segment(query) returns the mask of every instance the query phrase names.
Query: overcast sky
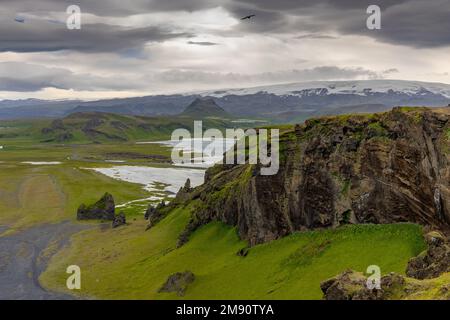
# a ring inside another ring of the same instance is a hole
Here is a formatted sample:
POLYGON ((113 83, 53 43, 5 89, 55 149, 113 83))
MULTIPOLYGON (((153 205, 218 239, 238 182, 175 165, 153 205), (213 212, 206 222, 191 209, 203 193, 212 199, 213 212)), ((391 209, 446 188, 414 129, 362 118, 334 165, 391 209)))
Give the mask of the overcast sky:
POLYGON ((94 99, 192 91, 217 88, 242 87, 317 80, 380 79, 401 79, 450 83, 450 0, 193 0, 73 0, 0 0, 0 99, 14 99, 31 98, 54 99, 69 98, 94 99), (368 30, 366 26, 367 8, 372 3, 382 8, 382 30, 368 30), (66 8, 72 4, 80 5, 82 30, 68 30, 66 26, 66 8), (245 15, 256 14, 251 20, 241 20, 245 15))

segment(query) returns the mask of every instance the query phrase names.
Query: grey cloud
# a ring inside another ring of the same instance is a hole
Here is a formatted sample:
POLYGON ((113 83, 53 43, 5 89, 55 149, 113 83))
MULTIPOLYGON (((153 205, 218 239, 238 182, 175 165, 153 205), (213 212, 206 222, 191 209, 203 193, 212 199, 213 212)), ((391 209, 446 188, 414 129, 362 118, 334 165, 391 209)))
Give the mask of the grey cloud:
POLYGON ((61 68, 51 68, 39 65, 19 62, 2 62, 0 65, 0 91, 5 91, 28 92, 38 91, 45 88, 49 88, 97 91, 100 90, 125 90, 137 88, 138 82, 132 81, 124 81, 123 77, 101 77, 89 74, 76 74, 69 70, 61 68))
POLYGON ((233 86, 237 85, 250 86, 257 84, 265 84, 277 82, 295 82, 319 80, 339 80, 363 78, 378 78, 382 76, 373 71, 361 68, 341 68, 334 66, 326 66, 309 69, 280 71, 255 74, 225 73, 178 70, 173 70, 128 78, 121 75, 113 77, 102 77, 90 74, 78 74, 63 68, 51 68, 40 65, 16 62, 1 62, 0 67, 0 91, 32 92, 47 88, 70 89, 78 91, 86 90, 90 91, 109 90, 121 91, 132 90, 149 90, 149 84, 177 85, 186 83, 199 84, 206 86, 214 85, 233 86))
POLYGON ((352 21, 350 24, 343 26, 342 31, 349 34, 358 33, 373 37, 381 41, 391 43, 423 48, 441 47, 450 45, 450 18, 450 0, 443 0, 421 1, 411 1, 403 5, 389 8, 383 11, 382 16, 382 30, 370 31, 365 28, 361 28, 357 20, 352 21))
POLYGON ((408 2, 413 0, 279 0, 275 1, 271 0, 233 0, 233 4, 244 6, 256 7, 263 10, 272 10, 293 12, 292 10, 302 9, 314 7, 324 9, 327 7, 332 7, 342 9, 366 8, 370 5, 376 4, 385 8, 408 2))
POLYGON ((337 37, 324 34, 317 34, 311 33, 309 34, 305 34, 298 36, 295 37, 295 39, 337 39, 337 37))
POLYGON ((249 24, 240 24, 235 30, 243 32, 268 33, 284 33, 289 34, 297 31, 316 33, 336 32, 341 34, 362 35, 374 38, 383 42, 421 48, 450 46, 450 18, 450 0, 431 0, 427 1, 417 0, 343 0, 339 1, 331 0, 283 0, 279 1, 265 0, 234 0, 228 8, 236 18, 244 13, 258 12, 257 17, 249 24), (382 10, 382 29, 374 31, 366 29, 367 7, 372 4, 378 4, 382 10))
POLYGON ((171 83, 176 83, 191 82, 209 84, 213 83, 222 84, 240 84, 238 85, 254 84, 290 82, 296 82, 322 80, 340 80, 364 78, 374 79, 383 77, 376 72, 362 68, 341 68, 334 66, 323 66, 310 69, 293 70, 255 74, 223 73, 201 72, 194 71, 174 70, 161 73, 158 77, 160 81, 171 83))
MULTIPOLYGON (((286 17, 284 13, 280 11, 276 11, 262 10, 256 7, 254 8, 250 8, 241 4, 233 4, 226 7, 230 12, 236 19, 240 19, 248 15, 253 14, 256 16, 249 20, 241 20, 240 22, 234 29, 235 32, 250 33, 275 33, 279 32, 283 33, 287 32, 286 28, 289 24, 286 17)), ((293 30, 289 31, 292 32, 293 30)))
POLYGON ((2 0, 2 6, 8 10, 18 12, 47 12, 51 11, 56 12, 64 12, 69 5, 79 5, 82 11, 101 16, 114 16, 121 17, 138 14, 159 12, 164 11, 196 11, 216 7, 227 1, 219 0, 132 0, 128 1, 120 0, 103 0, 99 1, 89 0, 79 0, 75 1, 71 0, 2 0))
MULTIPOLYGON (((369 36, 383 42, 421 48, 450 46, 450 0, 276 0, 135 0, 131 1, 115 0, 94 1, 90 0, 77 0, 83 12, 87 12, 102 16, 112 16, 125 17, 136 14, 178 11, 197 11, 221 6, 227 10, 237 19, 250 14, 257 14, 254 19, 242 21, 231 31, 217 33, 221 36, 257 33, 282 34, 295 34, 301 32, 305 34, 304 38, 317 39, 329 39, 314 35, 332 33, 369 36), (378 4, 382 9, 382 30, 371 31, 366 28, 366 8, 372 4, 378 4)), ((22 52, 62 50, 64 49, 91 52, 115 51, 131 47, 141 47, 148 41, 164 41, 173 37, 188 36, 183 32, 176 33, 156 27, 150 28, 125 30, 116 26, 94 25, 86 25, 79 35, 58 29, 54 26, 43 27, 27 21, 21 28, 13 24, 15 13, 59 11, 63 13, 68 5, 73 4, 73 0, 2 0, 2 11, 8 14, 2 16, 0 27, 0 51, 8 50, 22 52)), ((180 25, 175 28, 181 31, 184 26, 180 25)))
POLYGON ((193 45, 208 46, 215 46, 220 44, 218 43, 203 41, 190 41, 186 43, 193 45))
POLYGON ((159 42, 180 37, 189 37, 193 35, 185 33, 174 33, 158 27, 152 27, 132 29, 100 24, 82 25, 82 30, 68 30, 65 25, 51 24, 47 22, 34 20, 24 23, 17 23, 5 20, 0 21, 0 51, 27 52, 34 52, 68 50, 73 50, 83 52, 114 52, 133 49, 140 48, 148 42, 159 42))
MULTIPOLYGON (((30 14, 37 16, 46 15, 50 12, 65 12, 68 6, 74 4, 73 0, 2 0, 2 7, 0 11, 0 52, 10 51, 17 52, 39 52, 65 50, 71 50, 83 52, 113 52, 141 48, 148 42, 160 42, 179 37, 192 37, 191 33, 180 31, 174 32, 168 27, 155 26, 143 28, 125 28, 114 25, 98 24, 82 24, 82 30, 68 30, 64 23, 58 23, 27 17, 23 23, 19 23, 14 19, 19 16, 30 14)), ((125 17, 130 15, 167 10, 175 9, 173 1, 171 6, 164 5, 168 1, 154 0, 150 1, 146 0, 125 1, 113 0, 96 1, 86 0, 80 0, 75 3, 80 6, 83 13, 91 13, 101 16, 112 16, 125 17)), ((179 1, 180 10, 192 10, 202 8, 207 1, 179 1)))
POLYGON ((8 77, 0 77, 0 91, 21 92, 33 92, 38 91, 46 87, 56 87, 50 84, 44 85, 42 81, 34 81, 30 79, 16 79, 8 77))
POLYGON ((396 68, 392 68, 390 69, 384 70, 382 73, 386 75, 395 73, 399 73, 399 70, 396 68))

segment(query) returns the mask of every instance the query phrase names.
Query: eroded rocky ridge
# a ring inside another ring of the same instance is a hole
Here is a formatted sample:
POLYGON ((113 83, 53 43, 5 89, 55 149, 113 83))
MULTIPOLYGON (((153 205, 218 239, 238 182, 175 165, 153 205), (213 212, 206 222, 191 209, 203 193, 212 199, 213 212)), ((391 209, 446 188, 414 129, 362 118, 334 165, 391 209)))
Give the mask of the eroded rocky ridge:
POLYGON ((406 274, 410 277, 423 280, 424 279, 430 279, 438 277, 446 272, 450 273, 450 246, 445 236, 438 232, 434 231, 427 234, 425 238, 428 245, 428 249, 420 254, 420 255, 411 259, 408 264, 406 274))
POLYGON ((448 233, 450 222, 450 108, 433 109, 423 108, 396 108, 390 112, 367 115, 357 115, 317 118, 282 132, 280 139, 280 169, 277 175, 263 177, 257 165, 218 165, 207 171, 205 184, 191 191, 188 197, 184 194, 181 200, 175 200, 172 206, 190 203, 193 208, 191 221, 186 229, 189 233, 201 225, 216 220, 236 226, 240 237, 253 245, 279 238, 300 230, 333 227, 349 223, 379 223, 412 222, 430 226, 448 233))
POLYGON ((81 204, 77 211, 77 220, 115 220, 115 204, 113 196, 109 193, 105 193, 100 200, 95 203, 88 206, 81 204))

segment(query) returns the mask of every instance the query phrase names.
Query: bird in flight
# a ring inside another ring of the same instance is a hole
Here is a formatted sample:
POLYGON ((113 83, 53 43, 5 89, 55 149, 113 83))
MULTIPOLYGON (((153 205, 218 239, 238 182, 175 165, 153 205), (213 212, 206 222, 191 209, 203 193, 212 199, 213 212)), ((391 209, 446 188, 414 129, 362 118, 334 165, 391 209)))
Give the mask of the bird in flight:
POLYGON ((246 16, 240 19, 243 20, 249 19, 247 20, 249 20, 257 15, 253 14, 251 15, 246 16))

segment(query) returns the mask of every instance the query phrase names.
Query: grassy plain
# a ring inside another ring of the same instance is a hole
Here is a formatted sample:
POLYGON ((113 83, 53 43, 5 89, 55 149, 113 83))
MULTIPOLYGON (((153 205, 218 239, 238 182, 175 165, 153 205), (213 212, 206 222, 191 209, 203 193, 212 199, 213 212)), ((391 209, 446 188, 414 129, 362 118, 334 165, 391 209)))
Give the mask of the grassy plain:
POLYGON ((91 203, 96 201, 106 192, 113 194, 117 204, 150 197, 152 194, 144 190, 140 185, 123 182, 105 176, 88 169, 99 167, 108 167, 119 164, 142 165, 168 166, 170 161, 168 148, 153 144, 140 145, 133 143, 73 145, 36 143, 32 140, 11 138, 2 140, 0 144, 4 147, 0 151, 0 225, 9 226, 9 233, 38 224, 54 223, 66 220, 74 220, 76 216, 76 210, 81 203, 91 203), (45 162, 61 162, 58 164, 45 164, 45 162), (26 162, 42 162, 34 165, 26 162))
POLYGON ((364 272, 369 265, 379 265, 383 273, 394 272, 403 273, 408 259, 425 249, 420 226, 409 224, 387 225, 368 225, 348 226, 332 230, 297 233, 282 239, 251 248, 247 257, 240 257, 236 253, 247 245, 238 238, 235 229, 220 223, 211 223, 197 230, 185 246, 176 249, 177 238, 189 219, 189 208, 176 210, 151 230, 144 232, 144 221, 133 222, 130 226, 116 230, 97 229, 84 231, 72 237, 72 245, 54 256, 50 266, 40 279, 45 286, 57 291, 65 291, 66 265, 77 264, 82 268, 82 289, 78 294, 84 297, 115 299, 182 299, 175 294, 157 292, 168 276, 176 272, 191 271, 196 275, 196 280, 188 289, 183 299, 321 299, 320 282, 349 268, 364 272))

